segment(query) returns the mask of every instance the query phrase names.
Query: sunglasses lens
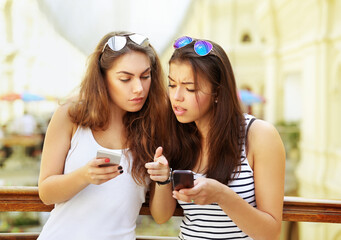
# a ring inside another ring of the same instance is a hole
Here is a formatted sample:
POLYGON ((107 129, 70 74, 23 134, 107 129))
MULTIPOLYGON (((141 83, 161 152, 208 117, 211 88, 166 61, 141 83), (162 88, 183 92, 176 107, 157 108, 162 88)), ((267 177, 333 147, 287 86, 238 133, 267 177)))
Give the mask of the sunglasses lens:
POLYGON ((206 41, 197 41, 194 46, 194 49, 197 54, 201 56, 205 56, 206 55, 211 51, 213 47, 211 43, 206 41))
POLYGON ((148 46, 149 44, 148 38, 142 35, 138 34, 131 34, 133 35, 129 35, 129 37, 132 41, 141 46, 144 47, 148 46))
POLYGON ((177 49, 185 46, 192 42, 193 40, 192 38, 185 36, 179 38, 175 41, 174 46, 174 48, 177 49))
POLYGON ((113 36, 115 37, 111 37, 108 41, 108 46, 114 51, 118 51, 122 49, 126 45, 126 41, 127 41, 125 36, 113 36))

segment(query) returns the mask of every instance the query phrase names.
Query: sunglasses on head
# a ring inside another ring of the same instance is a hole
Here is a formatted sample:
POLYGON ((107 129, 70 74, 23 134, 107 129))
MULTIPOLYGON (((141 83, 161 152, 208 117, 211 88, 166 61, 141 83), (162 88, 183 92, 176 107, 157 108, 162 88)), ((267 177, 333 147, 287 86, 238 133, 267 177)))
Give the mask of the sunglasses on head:
POLYGON ((176 40, 175 41, 173 46, 176 50, 177 49, 181 48, 189 44, 195 40, 194 49, 195 53, 199 55, 200 56, 205 56, 209 54, 213 49, 213 45, 209 42, 204 40, 192 39, 193 38, 186 36, 182 36, 184 37, 181 37, 176 40))
POLYGON ((145 47, 149 45, 149 41, 147 37, 144 36, 139 34, 133 33, 134 34, 124 35, 120 35, 114 36, 108 39, 102 50, 102 54, 107 46, 109 46, 111 50, 115 51, 119 51, 125 47, 127 42, 127 38, 128 38, 133 42, 138 45, 145 47))

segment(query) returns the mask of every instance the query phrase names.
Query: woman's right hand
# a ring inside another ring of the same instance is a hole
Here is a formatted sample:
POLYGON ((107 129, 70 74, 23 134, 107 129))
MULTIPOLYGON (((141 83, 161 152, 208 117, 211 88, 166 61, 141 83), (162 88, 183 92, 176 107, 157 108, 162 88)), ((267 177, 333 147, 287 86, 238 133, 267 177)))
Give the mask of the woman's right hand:
POLYGON ((162 155, 162 151, 163 151, 162 147, 158 147, 155 152, 154 158, 154 162, 150 162, 145 164, 145 166, 147 169, 148 174, 150 174, 150 176, 151 180, 156 181, 163 182, 169 179, 170 172, 170 168, 169 168, 167 159, 162 155))
POLYGON ((93 184, 98 185, 106 182, 122 174, 123 172, 122 166, 118 165, 108 166, 100 166, 107 163, 111 161, 107 158, 95 158, 91 160, 83 167, 84 169, 86 181, 90 184, 93 184))
MULTIPOLYGON (((176 202, 172 195, 172 185, 170 183, 161 185, 155 184, 151 184, 150 189, 150 196, 149 207, 152 215, 155 221, 159 224, 164 223, 169 220, 172 216, 176 207, 176 202)), ((162 155, 163 147, 158 147, 155 152, 154 158, 154 162, 150 162, 145 164, 147 171, 150 176, 151 180, 160 182, 164 182, 168 180, 170 176, 170 170, 167 159, 162 155)))

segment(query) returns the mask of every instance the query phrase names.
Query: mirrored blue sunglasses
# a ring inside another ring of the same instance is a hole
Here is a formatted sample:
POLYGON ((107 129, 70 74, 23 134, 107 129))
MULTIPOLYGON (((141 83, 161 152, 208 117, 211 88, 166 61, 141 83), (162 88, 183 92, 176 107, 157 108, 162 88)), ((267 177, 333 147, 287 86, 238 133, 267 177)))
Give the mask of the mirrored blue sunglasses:
POLYGON ((195 53, 199 55, 200 56, 205 56, 209 54, 213 49, 213 45, 209 42, 204 40, 191 39, 193 38, 186 36, 182 36, 184 37, 181 37, 176 40, 175 39, 174 45, 173 45, 175 49, 178 49, 183 47, 189 44, 195 40, 194 49, 195 53))
POLYGON ((139 34, 133 33, 134 34, 124 35, 120 35, 114 36, 108 39, 102 50, 102 54, 107 46, 109 46, 111 50, 115 51, 119 51, 125 47, 127 42, 127 38, 128 38, 133 42, 138 45, 145 47, 149 45, 149 41, 147 37, 144 36, 139 34))

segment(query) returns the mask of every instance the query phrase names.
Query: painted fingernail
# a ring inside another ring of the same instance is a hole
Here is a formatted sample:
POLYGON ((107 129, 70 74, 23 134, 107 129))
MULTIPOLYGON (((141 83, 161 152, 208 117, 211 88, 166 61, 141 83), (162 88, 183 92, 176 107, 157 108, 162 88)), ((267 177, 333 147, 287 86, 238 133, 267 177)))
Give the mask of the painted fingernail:
POLYGON ((110 160, 111 159, 107 158, 105 160, 106 163, 110 162, 110 160))
POLYGON ((120 167, 119 165, 118 170, 122 170, 123 169, 121 165, 120 167))
POLYGON ((125 171, 121 170, 120 173, 121 174, 125 171))

